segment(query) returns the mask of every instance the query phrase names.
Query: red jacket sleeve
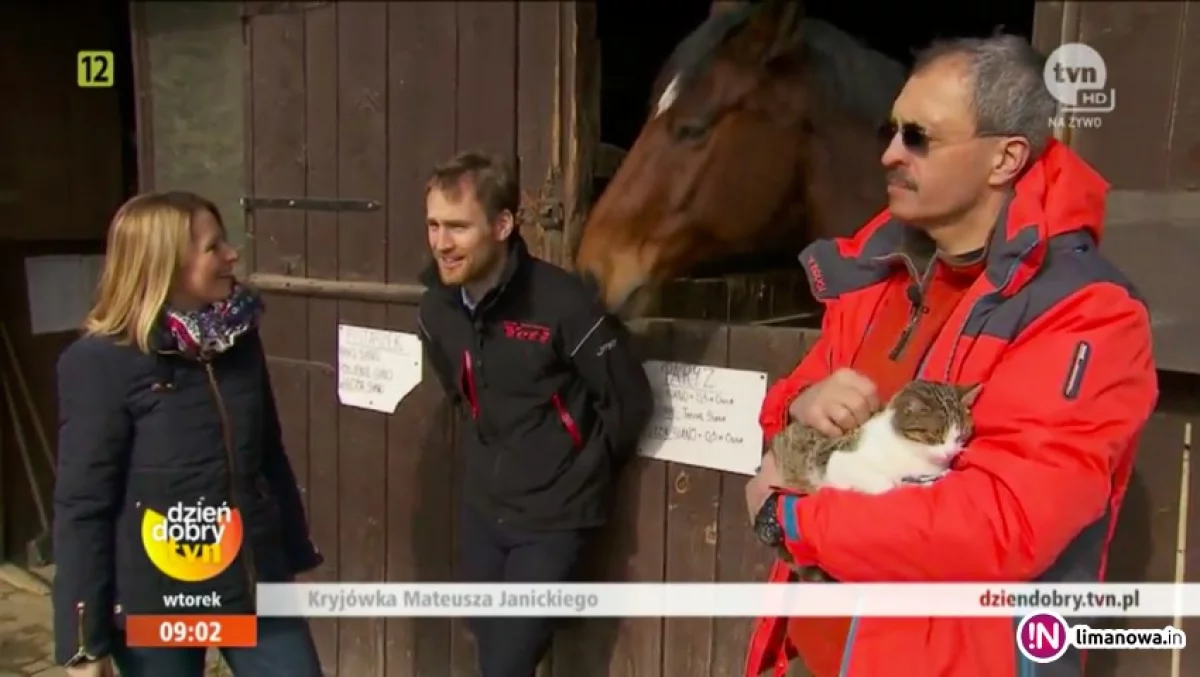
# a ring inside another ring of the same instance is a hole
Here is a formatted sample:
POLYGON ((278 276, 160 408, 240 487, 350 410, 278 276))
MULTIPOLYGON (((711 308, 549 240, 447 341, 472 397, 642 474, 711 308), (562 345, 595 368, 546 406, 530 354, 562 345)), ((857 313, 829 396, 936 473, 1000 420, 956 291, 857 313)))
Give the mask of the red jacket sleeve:
POLYGON ((1048 311, 1016 339, 984 385, 975 406, 976 432, 953 472, 929 486, 906 487, 876 496, 825 488, 808 497, 782 496, 778 516, 788 535, 786 546, 799 563, 814 562, 838 579, 846 582, 1031 580, 1047 569, 1080 531, 1103 515, 1111 498, 1112 478, 1118 467, 1131 462, 1141 430, 1155 406, 1158 394, 1148 311, 1117 285, 1104 284, 1087 287, 1048 311), (1077 392, 1067 393, 1068 373, 1082 367, 1077 392), (1086 349, 1086 363, 1077 358, 1086 349))
POLYGON ((828 376, 837 366, 833 347, 838 343, 837 339, 841 312, 839 304, 835 302, 827 307, 822 323, 822 329, 818 339, 789 375, 777 381, 768 388, 761 406, 759 421, 763 431, 764 439, 768 441, 786 427, 789 418, 788 411, 791 404, 804 389, 828 376))

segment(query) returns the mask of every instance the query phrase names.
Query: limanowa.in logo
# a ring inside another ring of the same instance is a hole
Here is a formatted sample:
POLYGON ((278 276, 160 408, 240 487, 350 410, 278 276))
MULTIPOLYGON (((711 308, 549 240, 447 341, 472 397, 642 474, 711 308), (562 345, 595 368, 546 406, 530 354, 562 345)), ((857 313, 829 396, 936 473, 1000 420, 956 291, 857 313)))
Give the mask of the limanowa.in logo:
POLYGON ((226 570, 237 556, 243 540, 243 526, 240 513, 227 505, 206 505, 202 500, 194 505, 175 504, 168 509, 164 515, 147 508, 144 514, 141 527, 142 542, 148 557, 158 570, 172 579, 189 582, 198 582, 212 579, 226 570))
POLYGON ((1103 117, 1099 114, 1112 112, 1115 107, 1115 89, 1107 85, 1107 69, 1103 58, 1093 47, 1082 43, 1065 43, 1057 48, 1048 56, 1043 75, 1046 88, 1060 104, 1060 115, 1050 119, 1049 123, 1052 127, 1097 128, 1101 126, 1103 117))
POLYGON ((1069 625, 1065 618, 1054 612, 1044 611, 1030 614, 1022 618, 1017 625, 1016 640, 1020 654, 1028 661, 1041 664, 1050 663, 1062 658, 1071 647, 1082 650, 1107 649, 1119 650, 1128 649, 1162 649, 1166 650, 1183 649, 1188 644, 1185 631, 1169 626, 1162 628, 1115 629, 1095 628, 1085 625, 1069 625))

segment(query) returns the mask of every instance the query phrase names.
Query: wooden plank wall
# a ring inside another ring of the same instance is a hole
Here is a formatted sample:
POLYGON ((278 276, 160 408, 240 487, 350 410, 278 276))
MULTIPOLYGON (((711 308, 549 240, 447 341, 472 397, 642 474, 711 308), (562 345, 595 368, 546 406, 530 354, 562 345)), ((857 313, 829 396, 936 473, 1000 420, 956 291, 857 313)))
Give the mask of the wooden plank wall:
MULTIPOLYGON (((526 90, 541 83, 551 91, 558 43, 554 3, 398 3, 340 2, 319 4, 248 3, 248 193, 265 196, 333 196, 380 201, 386 208, 376 213, 264 212, 253 215, 247 254, 255 273, 338 280, 414 284, 425 259, 423 178, 432 166, 464 148, 482 148, 519 157, 524 180, 541 180, 554 152, 542 113, 548 102, 526 90)), ((454 575, 452 546, 454 506, 450 423, 428 376, 392 416, 337 406, 335 382, 337 325, 343 323, 416 332, 415 307, 272 293, 263 330, 289 452, 304 490, 314 535, 328 561, 316 575, 322 581, 445 581, 454 575)), ((325 673, 348 675, 473 675, 473 649, 461 623, 442 620, 356 619, 314 622, 325 673)))
POLYGON ((675 319, 781 325, 805 327, 819 327, 821 311, 820 306, 813 298, 806 275, 797 262, 795 270, 779 270, 762 273, 729 275, 711 278, 683 278, 665 282, 655 301, 653 315, 675 319))
MULTIPOLYGON (((1192 3, 1172 2, 1077 2, 1039 4, 1038 12, 1048 11, 1046 25, 1051 25, 1054 6, 1060 5, 1066 22, 1062 40, 1088 43, 1104 58, 1107 69, 1107 86, 1115 92, 1114 110, 1099 115, 1101 127, 1069 130, 1069 144, 1110 182, 1115 191, 1139 191, 1166 196, 1200 192, 1200 126, 1195 123, 1200 112, 1200 14, 1192 3)), ((1191 254, 1198 248, 1194 227, 1200 213, 1183 213, 1176 222, 1156 222, 1147 214, 1148 223, 1106 228, 1100 246, 1149 301, 1154 312, 1157 357, 1164 368, 1195 373, 1200 364, 1195 357, 1192 326, 1200 312, 1180 289, 1194 289, 1200 282, 1191 254)))
MULTIPOLYGON (((1200 535, 1200 521, 1196 499, 1200 490, 1200 473, 1190 467, 1187 445, 1189 429, 1200 429, 1200 399, 1196 377, 1190 375, 1160 374, 1160 397, 1158 407, 1143 432, 1134 474, 1126 495, 1111 549, 1107 579, 1114 582, 1149 582, 1153 583, 1200 582, 1200 559, 1195 551, 1200 535)), ((1172 672, 1173 651, 1090 651, 1088 659, 1088 677, 1140 677, 1144 675, 1200 675, 1200 659, 1191 652, 1180 652, 1181 672, 1172 672)), ((1147 618, 1111 619, 1105 627, 1149 628, 1179 627, 1175 618, 1147 618)), ((1200 632, 1200 624, 1194 619, 1184 619, 1184 632, 1200 632)))

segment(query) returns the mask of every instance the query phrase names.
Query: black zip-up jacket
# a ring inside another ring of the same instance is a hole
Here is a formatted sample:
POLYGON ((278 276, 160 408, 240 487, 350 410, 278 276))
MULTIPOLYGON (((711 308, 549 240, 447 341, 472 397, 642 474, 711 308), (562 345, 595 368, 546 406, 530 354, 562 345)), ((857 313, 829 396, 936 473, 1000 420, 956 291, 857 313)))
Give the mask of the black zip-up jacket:
POLYGON ((638 441, 652 413, 653 395, 641 361, 634 355, 626 328, 607 312, 580 279, 565 270, 531 256, 520 236, 511 236, 507 263, 498 285, 479 300, 473 314, 463 302, 461 287, 443 285, 433 264, 421 275, 428 290, 419 307, 420 333, 429 359, 446 391, 462 412, 459 434, 460 453, 465 462, 465 492, 468 499, 494 520, 531 530, 597 527, 607 521, 610 492, 617 470, 636 453, 638 441))
POLYGON ((128 614, 199 613, 196 609, 167 608, 163 596, 217 593, 221 605, 209 613, 253 613, 253 583, 286 581, 320 563, 320 555, 311 544, 301 497, 283 445, 263 350, 257 331, 240 336, 235 345, 206 363, 160 352, 149 355, 104 337, 81 337, 65 350, 58 362, 59 417, 58 470, 54 493, 54 547, 57 570, 53 584, 56 661, 64 665, 110 655, 115 635, 128 614), (192 583, 175 580, 161 573, 148 557, 142 542, 142 521, 146 507, 163 514, 178 501, 190 506, 201 499, 208 505, 230 504, 239 510, 243 523, 242 547, 231 565, 213 579, 192 583))

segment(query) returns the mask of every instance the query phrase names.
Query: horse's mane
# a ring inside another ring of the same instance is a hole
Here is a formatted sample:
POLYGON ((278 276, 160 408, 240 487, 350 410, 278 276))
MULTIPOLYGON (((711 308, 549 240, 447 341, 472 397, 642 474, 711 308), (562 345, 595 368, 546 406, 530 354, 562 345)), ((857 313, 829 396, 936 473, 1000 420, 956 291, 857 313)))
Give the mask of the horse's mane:
POLYGON ((814 19, 806 19, 799 22, 797 44, 799 49, 804 50, 816 80, 825 93, 869 124, 880 124, 886 119, 906 77, 906 69, 901 63, 871 48, 856 38, 829 23, 814 19))
POLYGON ((691 81, 706 71, 709 65, 727 39, 752 16, 758 5, 749 4, 727 11, 719 12, 710 16, 680 42, 666 62, 656 79, 652 92, 651 107, 672 78, 678 77, 680 86, 685 87, 691 81))
MULTIPOLYGON (((849 112, 869 124, 879 124, 885 120, 906 76, 903 65, 827 22, 810 18, 799 21, 794 44, 797 51, 804 54, 813 80, 830 99, 839 103, 849 112)), ((741 7, 712 15, 681 42, 670 56, 656 80, 652 93, 652 102, 657 100, 671 78, 679 77, 679 86, 684 87, 706 70, 723 45, 763 5, 748 4, 741 7)))

